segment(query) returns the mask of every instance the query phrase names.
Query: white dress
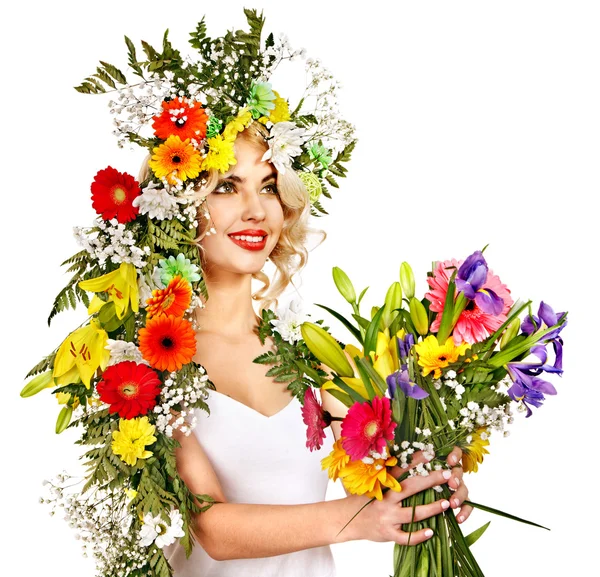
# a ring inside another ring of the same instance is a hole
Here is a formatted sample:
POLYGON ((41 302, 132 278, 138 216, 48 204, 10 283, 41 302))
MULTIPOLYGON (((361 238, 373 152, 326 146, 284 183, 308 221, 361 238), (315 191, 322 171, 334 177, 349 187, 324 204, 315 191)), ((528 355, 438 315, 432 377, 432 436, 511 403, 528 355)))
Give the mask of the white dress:
MULTIPOLYGON (((325 501, 328 482, 327 471, 321 469, 320 461, 330 453, 335 440, 330 427, 325 430, 326 436, 320 451, 310 451, 306 446, 306 426, 302 420, 301 403, 295 396, 286 407, 271 417, 267 417, 245 405, 221 393, 211 390, 207 401, 211 414, 196 409, 197 425, 193 432, 206 453, 220 481, 227 501, 233 503, 293 505, 325 501)), ((177 542, 163 550, 174 571, 174 577, 337 577, 331 546, 317 547, 276 556, 218 561, 212 559, 195 541, 191 556, 187 560, 183 547, 177 542)))

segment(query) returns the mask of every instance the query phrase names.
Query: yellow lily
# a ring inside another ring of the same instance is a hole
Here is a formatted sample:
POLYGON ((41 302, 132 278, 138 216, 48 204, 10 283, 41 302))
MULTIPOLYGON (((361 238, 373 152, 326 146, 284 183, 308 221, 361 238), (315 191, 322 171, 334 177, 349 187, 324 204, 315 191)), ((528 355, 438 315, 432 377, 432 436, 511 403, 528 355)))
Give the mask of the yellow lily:
POLYGON ((90 324, 78 329, 69 335, 61 345, 56 356, 52 375, 57 385, 65 385, 82 381, 88 389, 91 378, 98 368, 105 369, 111 353, 105 349, 108 338, 107 332, 101 328, 100 324, 96 319, 92 319, 90 324))
MULTIPOLYGON (((373 362, 373 367, 381 376, 384 379, 399 368, 399 363, 396 344, 395 337, 403 338, 406 335, 404 329, 400 329, 392 339, 389 335, 389 327, 382 332, 378 332, 376 350, 371 352, 371 358, 373 362)), ((369 398, 365 385, 360 377, 340 377, 342 381, 365 398, 369 398)), ((364 351, 351 344, 346 344, 344 351, 353 359, 355 356, 364 357, 364 351)), ((321 387, 326 390, 331 389, 335 389, 343 392, 341 388, 336 385, 330 380, 321 387)))
MULTIPOLYGON (((81 281, 77 284, 84 290, 95 293, 100 292, 106 292, 109 296, 109 301, 115 302, 115 311, 118 318, 122 319, 129 305, 134 312, 138 312, 139 308, 139 302, 137 278, 137 273, 134 266, 129 263, 121 263, 119 269, 97 278, 81 281)), ((100 299, 95 299, 92 304, 97 306, 100 299)))

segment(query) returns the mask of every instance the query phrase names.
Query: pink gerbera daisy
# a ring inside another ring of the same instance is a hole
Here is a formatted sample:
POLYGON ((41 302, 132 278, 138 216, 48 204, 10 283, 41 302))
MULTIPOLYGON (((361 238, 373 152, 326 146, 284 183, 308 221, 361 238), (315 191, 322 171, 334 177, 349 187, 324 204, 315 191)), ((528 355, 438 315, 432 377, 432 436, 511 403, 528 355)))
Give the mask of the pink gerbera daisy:
POLYGON ((386 440, 394 439, 394 430, 397 425, 392 419, 392 414, 390 406, 390 400, 386 397, 375 396, 370 402, 356 403, 350 408, 342 423, 341 436, 344 437, 342 445, 345 450, 353 460, 359 460, 368 455, 371 450, 381 453, 387 445, 386 440))
POLYGON ((320 449, 325 435, 324 429, 330 424, 330 416, 328 412, 324 410, 316 398, 312 388, 308 387, 305 393, 303 405, 301 409, 304 423, 307 425, 307 438, 306 445, 311 451, 320 449))
MULTIPOLYGON (((487 278, 482 288, 492 289, 504 302, 503 310, 499 315, 495 315, 483 312, 472 299, 460 316, 453 331, 453 339, 457 346, 464 342, 472 344, 482 341, 495 331, 506 321, 508 312, 514 302, 510 295, 510 291, 491 270, 488 270, 487 278)), ((463 262, 452 259, 437 263, 432 277, 428 277, 427 281, 432 290, 424 295, 431 302, 430 309, 438 313, 429 330, 436 333, 439 329, 450 277, 454 269, 449 267, 460 268, 463 262)))

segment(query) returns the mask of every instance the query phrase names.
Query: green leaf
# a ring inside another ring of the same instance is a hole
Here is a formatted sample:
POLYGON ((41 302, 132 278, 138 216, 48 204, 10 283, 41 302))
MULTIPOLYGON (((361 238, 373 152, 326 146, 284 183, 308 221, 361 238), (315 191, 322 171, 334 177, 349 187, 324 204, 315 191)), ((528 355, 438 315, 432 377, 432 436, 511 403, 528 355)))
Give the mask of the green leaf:
POLYGON ((200 50, 202 46, 202 42, 206 37, 206 32, 207 30, 205 21, 205 17, 204 15, 199 23, 198 23, 194 32, 190 33, 191 38, 189 41, 192 46, 197 49, 200 50))
POLYGON ((143 78, 143 74, 142 69, 140 65, 137 60, 137 56, 135 47, 132 41, 125 35, 124 37, 128 50, 128 65, 133 69, 135 74, 143 78))
POLYGON ((348 320, 343 316, 327 306, 314 303, 318 306, 326 310, 346 326, 346 327, 358 341, 362 347, 363 343, 362 336, 359 330, 348 320))
POLYGON ((484 533, 490 525, 491 521, 489 521, 482 526, 465 537, 465 539, 470 548, 484 533))
POLYGON ((370 352, 376 350, 377 336, 379 330, 380 320, 382 316, 386 306, 382 306, 377 312, 369 324, 366 331, 364 343, 364 356, 370 359, 370 352))
POLYGON ((546 527, 531 521, 526 520, 502 511, 495 509, 491 507, 465 500, 464 503, 473 507, 510 519, 526 524, 538 527, 549 531, 550 529, 546 527))
POLYGON ((361 395, 349 386, 337 376, 334 376, 332 380, 338 386, 350 396, 354 402, 364 403, 369 400, 366 399, 361 395))

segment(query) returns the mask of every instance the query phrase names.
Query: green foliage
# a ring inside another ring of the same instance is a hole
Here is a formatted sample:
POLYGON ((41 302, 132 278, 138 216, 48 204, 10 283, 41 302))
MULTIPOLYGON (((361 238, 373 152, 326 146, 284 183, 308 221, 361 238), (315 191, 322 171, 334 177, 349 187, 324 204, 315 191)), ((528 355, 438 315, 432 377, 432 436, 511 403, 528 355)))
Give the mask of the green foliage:
POLYGON ((312 386, 320 386, 321 382, 320 377, 326 377, 327 373, 320 368, 320 362, 312 353, 302 339, 293 344, 283 339, 270 323, 271 320, 277 319, 277 315, 271 310, 264 308, 258 330, 258 335, 263 345, 268 335, 273 339, 277 352, 269 351, 260 355, 253 360, 254 363, 275 365, 266 372, 266 376, 272 376, 276 382, 289 382, 287 389, 303 403, 306 389, 312 386), (315 382, 315 377, 319 378, 319 382, 315 382))
POLYGON ((27 374, 25 378, 28 378, 44 372, 50 369, 53 369, 55 357, 58 349, 57 349, 52 353, 45 357, 30 370, 27 374))

